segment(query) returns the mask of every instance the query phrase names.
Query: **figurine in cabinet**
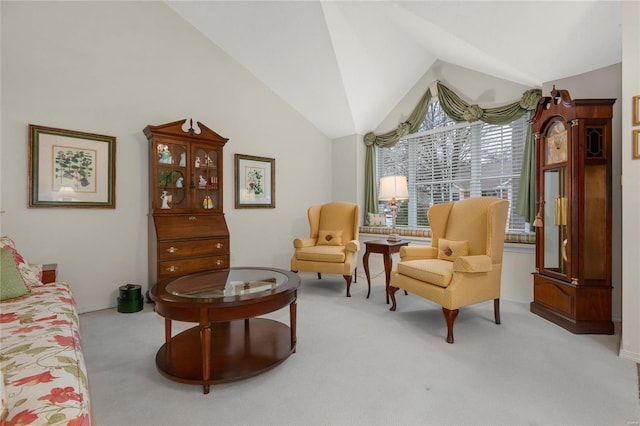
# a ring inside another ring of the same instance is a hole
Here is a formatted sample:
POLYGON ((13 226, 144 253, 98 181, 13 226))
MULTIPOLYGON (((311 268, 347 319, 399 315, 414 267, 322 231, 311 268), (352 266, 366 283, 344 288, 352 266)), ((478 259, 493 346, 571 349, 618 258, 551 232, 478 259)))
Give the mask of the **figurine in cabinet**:
POLYGON ((160 152, 159 159, 159 163, 164 164, 172 164, 172 159, 171 154, 167 145, 164 145, 162 151, 160 152))
POLYGON ((186 154, 184 151, 182 154, 181 152, 179 166, 181 167, 185 167, 186 165, 186 154))
POLYGON ((176 185, 175 183, 176 188, 182 188, 183 186, 183 177, 179 177, 176 181, 176 185))
POLYGON ((161 197, 160 197, 162 201, 161 209, 170 209, 170 207, 168 203, 171 201, 172 196, 167 193, 169 192, 165 190, 164 192, 163 190, 161 197))
POLYGON ((201 175, 199 177, 199 186, 206 186, 207 184, 207 182, 205 178, 201 175))

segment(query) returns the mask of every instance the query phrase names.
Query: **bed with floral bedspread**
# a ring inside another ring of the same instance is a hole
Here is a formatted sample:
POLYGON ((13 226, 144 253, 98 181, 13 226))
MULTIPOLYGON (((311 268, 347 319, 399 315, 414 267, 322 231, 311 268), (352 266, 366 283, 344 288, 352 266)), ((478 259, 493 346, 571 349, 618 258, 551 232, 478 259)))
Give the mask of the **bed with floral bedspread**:
MULTIPOLYGON (((28 287, 28 294, 0 301, 0 395, 2 399, 2 413, 0 425, 91 425, 89 392, 86 368, 80 344, 79 320, 69 284, 58 282, 41 283, 41 265, 31 265, 15 252, 17 261, 17 267, 28 287)), ((10 247, 13 242, 4 237, 0 243, 4 243, 3 248, 10 247)))

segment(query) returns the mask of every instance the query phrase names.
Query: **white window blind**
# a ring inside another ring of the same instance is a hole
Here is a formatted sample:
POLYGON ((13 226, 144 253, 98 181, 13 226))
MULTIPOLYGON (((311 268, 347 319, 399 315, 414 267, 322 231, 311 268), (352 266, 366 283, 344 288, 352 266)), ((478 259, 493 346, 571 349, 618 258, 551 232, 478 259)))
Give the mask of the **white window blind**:
MULTIPOLYGON (((377 148, 377 178, 390 175, 404 175, 408 178, 409 200, 398 202, 397 226, 428 227, 427 211, 432 205, 449 202, 476 196, 494 196, 508 200, 510 204, 508 223, 508 232, 523 232, 525 226, 524 219, 515 213, 515 205, 517 197, 527 123, 523 117, 507 125, 492 125, 480 122, 472 123, 455 123, 445 115, 436 99, 432 99, 427 115, 418 133, 406 136, 392 148, 377 148)), ((379 202, 380 211, 390 212, 388 202, 379 202)))

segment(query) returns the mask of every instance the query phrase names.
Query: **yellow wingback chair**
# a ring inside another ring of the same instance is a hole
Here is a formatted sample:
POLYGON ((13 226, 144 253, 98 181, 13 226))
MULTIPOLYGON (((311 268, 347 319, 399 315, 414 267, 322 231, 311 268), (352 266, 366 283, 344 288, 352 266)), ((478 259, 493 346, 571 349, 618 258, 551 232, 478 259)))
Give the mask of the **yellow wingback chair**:
POLYGON ((350 285, 356 269, 358 259, 357 254, 360 248, 358 239, 360 214, 359 205, 345 202, 332 202, 322 205, 310 207, 307 211, 311 235, 307 238, 298 238, 292 241, 295 249, 291 262, 291 270, 297 273, 298 271, 317 272, 319 280, 322 273, 331 273, 343 275, 347 285, 346 297, 350 297, 350 285))
POLYGON ((505 229, 509 204, 506 200, 490 197, 474 197, 456 202, 434 205, 427 211, 432 233, 431 246, 411 246, 402 247, 400 253, 400 261, 391 276, 389 292, 392 302, 391 312, 396 310, 395 292, 400 288, 441 305, 447 325, 447 343, 453 343, 453 325, 461 307, 485 301, 494 300, 494 315, 496 324, 500 324, 499 302, 505 229))

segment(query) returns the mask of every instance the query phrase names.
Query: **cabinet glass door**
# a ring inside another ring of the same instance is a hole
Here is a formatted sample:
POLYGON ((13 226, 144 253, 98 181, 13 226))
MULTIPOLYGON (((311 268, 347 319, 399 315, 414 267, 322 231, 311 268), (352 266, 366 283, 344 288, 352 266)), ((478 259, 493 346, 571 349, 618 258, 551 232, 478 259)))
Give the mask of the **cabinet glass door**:
POLYGON ((186 160, 187 154, 185 145, 165 142, 158 142, 155 147, 156 161, 157 171, 153 188, 153 209, 167 210, 176 209, 183 209, 187 208, 187 192, 188 185, 187 178, 187 169, 186 160))
POLYGON ((220 154, 219 150, 201 146, 195 146, 193 150, 193 181, 195 185, 194 194, 195 192, 193 209, 198 210, 202 209, 209 210, 220 210, 220 185, 219 181, 220 177, 220 154))

